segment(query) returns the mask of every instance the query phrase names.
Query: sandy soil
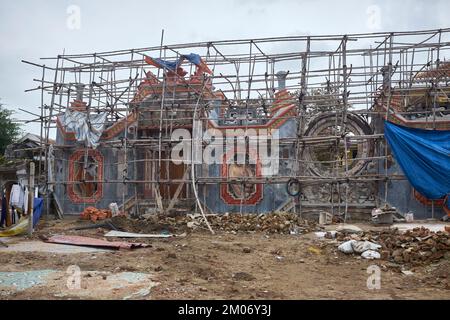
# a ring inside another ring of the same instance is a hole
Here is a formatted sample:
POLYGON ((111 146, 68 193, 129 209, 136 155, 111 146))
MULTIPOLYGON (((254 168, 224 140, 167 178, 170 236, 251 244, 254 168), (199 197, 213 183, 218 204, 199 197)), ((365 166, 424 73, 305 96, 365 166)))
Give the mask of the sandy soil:
MULTIPOLYGON (((214 236, 205 231, 198 231, 180 238, 162 239, 140 239, 135 241, 150 243, 152 247, 139 249, 88 253, 0 252, 0 272, 23 271, 46 269, 58 270, 58 275, 44 283, 22 291, 1 289, 1 299, 194 299, 450 299, 449 275, 450 271, 450 255, 436 264, 411 269, 412 275, 404 275, 398 266, 379 260, 365 260, 353 255, 346 255, 337 251, 337 244, 330 240, 320 240, 312 233, 301 235, 266 235, 262 233, 220 233, 214 236), (149 277, 143 282, 113 291, 107 277, 124 272, 146 273, 149 277), (82 272, 81 289, 75 290, 68 289, 66 269, 71 265, 78 265, 82 272), (369 275, 367 270, 370 265, 377 265, 381 271, 381 288, 370 290, 367 285, 369 275), (138 290, 145 290, 148 286, 149 292, 133 295, 138 290)), ((101 229, 78 231, 66 231, 80 222, 70 220, 61 222, 42 222, 33 239, 37 240, 44 234, 64 233, 100 237, 108 230, 101 229)))

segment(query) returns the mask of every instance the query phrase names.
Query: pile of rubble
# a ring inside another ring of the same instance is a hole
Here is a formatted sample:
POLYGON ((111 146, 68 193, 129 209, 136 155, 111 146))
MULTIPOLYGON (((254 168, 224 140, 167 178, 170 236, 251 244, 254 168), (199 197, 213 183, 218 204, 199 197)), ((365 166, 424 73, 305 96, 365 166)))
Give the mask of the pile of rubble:
POLYGON ((155 215, 157 214, 144 218, 138 219, 123 215, 119 215, 112 218, 111 221, 118 231, 119 230, 126 232, 141 233, 154 233, 166 231, 172 233, 182 230, 186 229, 186 222, 182 222, 185 220, 185 217, 169 217, 166 215, 155 215))
POLYGON ((363 241, 374 243, 380 246, 377 251, 380 253, 380 259, 387 260, 400 264, 409 264, 414 265, 427 264, 439 260, 447 254, 450 250, 450 234, 445 232, 434 232, 424 227, 420 227, 402 233, 397 229, 391 229, 380 231, 371 231, 352 234, 339 233, 335 238, 339 241, 349 241, 353 240, 358 242, 363 241))
MULTIPOLYGON (((261 232, 273 234, 302 234, 318 230, 318 228, 315 223, 302 219, 298 215, 291 213, 251 214, 243 214, 232 213, 220 215, 207 215, 208 221, 215 231, 222 231, 234 233, 241 232, 261 232)), ((192 214, 176 216, 160 215, 154 214, 146 217, 142 220, 135 220, 123 217, 116 217, 111 221, 122 230, 133 232, 153 232, 159 230, 167 230, 170 232, 180 232, 207 229, 201 214, 192 214)))
MULTIPOLYGON (((229 232, 261 232, 273 234, 302 234, 317 230, 316 224, 304 219, 301 219, 297 214, 281 212, 283 213, 258 214, 234 214, 214 215, 208 216, 208 220, 214 230, 217 230, 229 232)), ((196 223, 190 223, 189 226, 195 227, 196 223)), ((196 218, 191 216, 191 219, 196 218)))

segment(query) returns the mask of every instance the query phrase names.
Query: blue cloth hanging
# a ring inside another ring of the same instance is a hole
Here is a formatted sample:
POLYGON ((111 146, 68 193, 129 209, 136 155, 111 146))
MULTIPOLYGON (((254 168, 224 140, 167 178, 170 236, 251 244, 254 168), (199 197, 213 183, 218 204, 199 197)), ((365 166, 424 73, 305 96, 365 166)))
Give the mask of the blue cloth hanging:
POLYGON ((42 214, 43 204, 43 198, 34 198, 33 209, 33 226, 34 228, 37 224, 42 214))

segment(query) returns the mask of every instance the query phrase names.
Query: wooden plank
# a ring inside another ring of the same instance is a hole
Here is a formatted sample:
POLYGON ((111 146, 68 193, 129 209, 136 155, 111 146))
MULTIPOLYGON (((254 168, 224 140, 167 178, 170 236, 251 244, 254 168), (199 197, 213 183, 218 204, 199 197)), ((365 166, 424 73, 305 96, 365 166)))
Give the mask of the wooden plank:
MULTIPOLYGON (((185 183, 183 182, 181 182, 178 186, 174 195, 170 202, 168 207, 166 211, 170 211, 178 201, 178 199, 179 195, 180 195, 185 183)), ((182 179, 183 181, 188 179, 189 174, 190 170, 190 167, 188 167, 185 171, 182 179)))
POLYGON ((50 202, 52 198, 53 198, 55 206, 56 212, 56 214, 59 219, 63 219, 63 211, 60 203, 58 199, 55 194, 56 193, 51 193, 50 196, 50 202))
POLYGON ((162 200, 160 193, 159 188, 155 188, 155 194, 158 208, 160 212, 164 212, 164 210, 162 200))

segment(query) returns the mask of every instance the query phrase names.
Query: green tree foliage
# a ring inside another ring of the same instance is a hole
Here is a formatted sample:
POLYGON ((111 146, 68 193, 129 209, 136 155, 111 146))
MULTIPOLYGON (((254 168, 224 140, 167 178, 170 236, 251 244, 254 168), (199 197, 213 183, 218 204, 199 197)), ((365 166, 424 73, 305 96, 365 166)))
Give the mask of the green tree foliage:
POLYGON ((6 148, 11 143, 15 142, 21 133, 21 129, 20 125, 12 121, 11 116, 13 113, 13 111, 5 108, 1 102, 0 105, 0 156, 3 156, 6 148))

